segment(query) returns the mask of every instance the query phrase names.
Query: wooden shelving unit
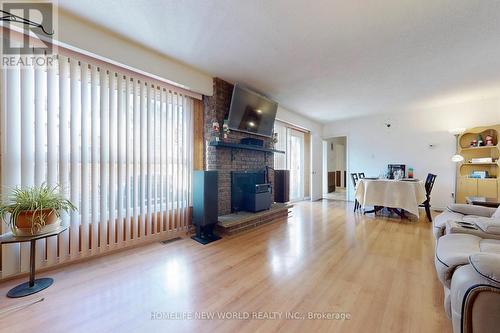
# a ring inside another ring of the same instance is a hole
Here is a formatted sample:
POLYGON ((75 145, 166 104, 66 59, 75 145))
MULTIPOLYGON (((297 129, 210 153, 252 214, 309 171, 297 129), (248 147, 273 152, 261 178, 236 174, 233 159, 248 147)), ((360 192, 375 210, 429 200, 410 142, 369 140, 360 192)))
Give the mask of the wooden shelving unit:
POLYGON ((457 203, 466 203, 465 197, 470 196, 480 196, 492 198, 500 198, 500 183, 499 160, 500 154, 499 141, 500 125, 493 125, 495 126, 479 127, 468 129, 459 136, 459 141, 458 153, 464 157, 464 161, 458 165, 457 180, 457 203), (471 146, 471 141, 477 138, 480 134, 484 140, 487 134, 493 136, 493 145, 489 146, 471 146), (486 171, 488 174, 488 178, 480 179, 469 177, 475 171, 486 171), (485 158, 490 156, 494 162, 476 163, 469 162, 474 158, 485 158))
POLYGON ((467 163, 464 163, 464 165, 497 165, 497 163, 495 162, 471 162, 467 163))
POLYGON ((462 151, 470 151, 481 150, 494 149, 498 149, 498 145, 492 145, 494 146, 489 146, 471 147, 461 148, 462 151))

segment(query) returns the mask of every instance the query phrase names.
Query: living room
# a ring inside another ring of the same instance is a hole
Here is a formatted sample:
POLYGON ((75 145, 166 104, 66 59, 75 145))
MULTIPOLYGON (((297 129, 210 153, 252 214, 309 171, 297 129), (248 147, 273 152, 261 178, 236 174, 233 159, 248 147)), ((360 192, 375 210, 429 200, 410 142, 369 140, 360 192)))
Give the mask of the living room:
POLYGON ((75 332, 214 331, 273 332, 278 331, 363 332, 367 331, 500 332, 500 252, 500 143, 500 49, 498 45, 500 5, 489 1, 398 2, 394 1, 349 2, 255 1, 56 1, 2 1, 2 57, 0 93, 0 332, 75 332))

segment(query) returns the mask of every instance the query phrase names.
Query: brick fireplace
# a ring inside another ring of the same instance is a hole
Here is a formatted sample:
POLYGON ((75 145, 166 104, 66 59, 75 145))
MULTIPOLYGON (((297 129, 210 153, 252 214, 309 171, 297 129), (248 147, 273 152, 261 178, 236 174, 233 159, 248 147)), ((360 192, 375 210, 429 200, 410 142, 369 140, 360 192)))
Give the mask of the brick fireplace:
MULTIPOLYGON (((213 82, 213 96, 204 96, 204 136, 206 145, 205 156, 206 170, 218 170, 218 207, 219 215, 225 215, 231 213, 231 171, 252 171, 265 169, 266 166, 273 168, 274 164, 273 153, 240 149, 233 149, 222 147, 216 147, 208 145, 212 138, 212 122, 217 121, 222 129, 224 120, 228 116, 233 89, 233 85, 219 78, 215 78, 213 82)), ((264 140, 264 147, 271 147, 271 139, 246 133, 231 131, 226 141, 232 143, 239 143, 242 138, 252 137, 264 140)), ((272 184, 274 177, 273 171, 269 169, 269 179, 272 184)))

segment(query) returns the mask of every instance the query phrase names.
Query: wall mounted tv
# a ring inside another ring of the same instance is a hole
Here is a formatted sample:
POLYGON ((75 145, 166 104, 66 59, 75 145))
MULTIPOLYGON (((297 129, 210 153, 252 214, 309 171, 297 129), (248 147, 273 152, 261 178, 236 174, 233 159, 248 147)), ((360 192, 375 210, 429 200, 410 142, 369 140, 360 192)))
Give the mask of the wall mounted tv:
POLYGON ((228 125, 230 129, 270 137, 273 133, 273 128, 277 110, 278 104, 273 101, 250 90, 245 88, 238 84, 236 84, 233 91, 229 114, 228 125))

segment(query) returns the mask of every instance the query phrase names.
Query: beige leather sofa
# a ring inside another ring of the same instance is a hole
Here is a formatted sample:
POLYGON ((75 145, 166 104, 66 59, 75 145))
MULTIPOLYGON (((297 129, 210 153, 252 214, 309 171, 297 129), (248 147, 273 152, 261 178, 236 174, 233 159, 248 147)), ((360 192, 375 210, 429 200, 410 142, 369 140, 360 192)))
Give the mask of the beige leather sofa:
POLYGON ((451 307, 453 328, 454 332, 474 333, 489 332, 500 332, 500 254, 478 253, 473 255, 469 256, 469 264, 457 268, 453 276, 451 283, 451 307))
POLYGON ((444 235, 446 227, 447 221, 457 221, 474 222, 478 218, 486 219, 491 218, 493 222, 495 218, 499 221, 498 218, 500 218, 500 209, 478 206, 462 204, 453 204, 448 206, 447 210, 443 212, 434 218, 433 223, 433 233, 436 239, 444 235))
POLYGON ((500 332, 500 240, 486 239, 474 235, 457 233, 444 235, 438 239, 436 249, 435 264, 438 277, 443 285, 445 297, 444 302, 445 312, 452 321, 454 332, 500 332))

